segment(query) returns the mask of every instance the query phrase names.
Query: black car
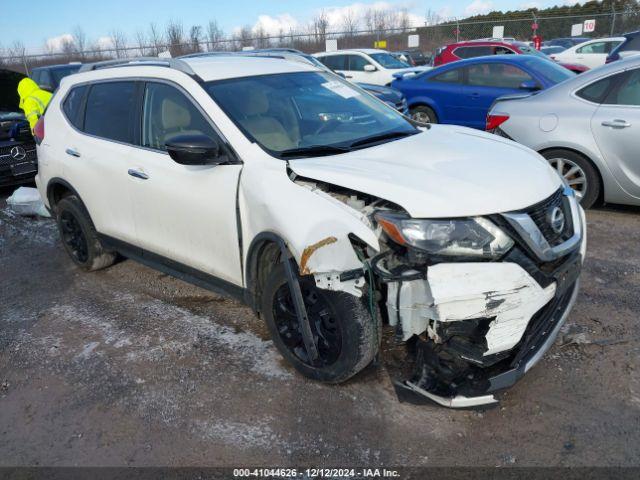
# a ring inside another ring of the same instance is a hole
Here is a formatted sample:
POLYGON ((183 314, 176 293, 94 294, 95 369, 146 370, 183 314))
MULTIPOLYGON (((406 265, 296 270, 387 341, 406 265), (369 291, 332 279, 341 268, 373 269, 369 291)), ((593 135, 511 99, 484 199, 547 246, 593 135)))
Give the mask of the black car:
POLYGON ((20 80, 26 77, 22 74, 6 70, 0 70, 0 186, 19 184, 32 181, 37 171, 36 146, 27 121, 19 107, 19 98, 17 92, 17 87, 20 80))
POLYGON ((53 65, 34 68, 31 72, 30 78, 36 82, 41 89, 53 92, 57 89, 62 78, 77 72, 82 66, 80 63, 74 63, 72 64, 53 65))
POLYGON ((543 42, 543 46, 559 46, 563 47, 567 49, 584 42, 585 42, 591 39, 587 37, 568 37, 564 38, 558 38, 546 41, 543 42))
POLYGON ((397 58, 399 58, 403 61, 407 63, 411 66, 424 66, 430 64, 431 56, 426 56, 422 51, 418 50, 403 50, 405 51, 390 52, 397 58))
POLYGON ((636 53, 640 53, 640 31, 635 31, 622 35, 626 39, 615 48, 610 53, 606 60, 606 63, 610 63, 617 60, 621 59, 624 55, 632 52, 636 53))

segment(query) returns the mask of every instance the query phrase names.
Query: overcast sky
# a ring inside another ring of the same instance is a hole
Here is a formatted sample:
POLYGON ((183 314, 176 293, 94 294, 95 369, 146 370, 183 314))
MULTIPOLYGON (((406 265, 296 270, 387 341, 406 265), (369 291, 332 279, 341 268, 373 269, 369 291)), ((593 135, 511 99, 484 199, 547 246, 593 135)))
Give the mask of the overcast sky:
POLYGON ((509 10, 532 7, 544 7, 556 4, 576 3, 572 0, 400 0, 375 1, 307 0, 234 0, 230 1, 196 0, 30 0, 26 3, 18 1, 3 0, 1 17, 2 31, 0 46, 9 47, 14 40, 22 41, 31 52, 40 52, 47 42, 54 47, 79 24, 90 41, 105 40, 113 29, 118 29, 125 33, 131 43, 137 30, 145 30, 151 21, 161 26, 173 19, 182 21, 185 26, 196 24, 205 25, 210 19, 216 19, 227 35, 245 25, 255 26, 260 22, 267 30, 276 33, 281 26, 286 32, 291 27, 306 24, 319 10, 324 10, 333 22, 338 22, 343 12, 350 10, 355 13, 369 7, 382 8, 407 8, 414 23, 422 25, 427 9, 444 17, 461 17, 496 10, 509 10))

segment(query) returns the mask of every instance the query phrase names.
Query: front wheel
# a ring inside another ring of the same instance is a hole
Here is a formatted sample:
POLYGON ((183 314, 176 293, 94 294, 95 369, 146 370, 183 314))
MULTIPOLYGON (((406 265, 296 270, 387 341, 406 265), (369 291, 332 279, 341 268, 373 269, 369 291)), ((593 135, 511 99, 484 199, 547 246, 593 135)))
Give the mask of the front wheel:
POLYGON ((410 115, 413 120, 420 123, 427 124, 437 124, 438 120, 434 110, 427 106, 421 105, 410 109, 410 115))
POLYGON ((563 179, 565 183, 573 189, 578 200, 583 208, 587 209, 594 205, 600 196, 601 184, 599 176, 596 170, 589 160, 576 152, 560 149, 554 149, 543 152, 542 154, 563 179))
POLYGON ((269 277, 261 299, 261 310, 271 334, 274 343, 282 355, 300 372, 308 378, 328 383, 339 383, 345 381, 366 367, 373 359, 378 351, 379 337, 378 323, 373 320, 362 299, 346 293, 330 291, 317 288, 313 277, 309 275, 299 278, 300 285, 313 337, 318 353, 318 358, 313 362, 309 359, 303 340, 291 293, 283 264, 279 264, 272 271, 269 277))

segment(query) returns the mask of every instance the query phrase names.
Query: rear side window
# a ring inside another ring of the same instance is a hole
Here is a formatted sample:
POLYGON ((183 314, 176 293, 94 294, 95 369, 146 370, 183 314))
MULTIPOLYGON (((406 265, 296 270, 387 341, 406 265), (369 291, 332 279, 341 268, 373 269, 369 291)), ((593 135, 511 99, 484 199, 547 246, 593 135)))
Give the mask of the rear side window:
POLYGON ((80 130, 83 128, 82 123, 84 116, 82 115, 83 111, 83 102, 88 86, 82 85, 71 89, 65 99, 62 107, 66 117, 71 124, 80 130))
POLYGON ((460 58, 464 59, 482 56, 491 55, 493 54, 493 49, 489 46, 470 46, 468 47, 460 47, 456 49, 453 53, 460 58))
POLYGON ((625 73, 625 77, 620 83, 618 87, 613 89, 605 99, 604 103, 612 105, 640 106, 640 69, 636 69, 625 73))
POLYGON ((87 98, 84 125, 84 131, 88 134, 111 140, 128 143, 134 143, 133 138, 135 111, 135 100, 136 82, 106 82, 92 85, 87 98))
POLYGON ((331 56, 320 57, 320 61, 326 65, 329 69, 334 70, 347 70, 346 65, 346 55, 333 55, 331 56))
POLYGON ((526 81, 533 81, 531 76, 519 68, 513 65, 498 63, 476 64, 468 67, 468 85, 499 88, 518 89, 521 84, 526 81))
POLYGON ((609 52, 610 48, 611 42, 597 42, 578 48, 575 53, 586 54, 604 54, 609 52))
POLYGON ((576 93, 577 96, 591 102, 598 103, 602 103, 605 97, 612 89, 612 88, 625 73, 615 74, 595 82, 583 88, 576 93))
POLYGON ((462 69, 458 68, 457 69, 453 69, 430 78, 429 80, 430 82, 451 83, 460 83, 462 75, 462 69))

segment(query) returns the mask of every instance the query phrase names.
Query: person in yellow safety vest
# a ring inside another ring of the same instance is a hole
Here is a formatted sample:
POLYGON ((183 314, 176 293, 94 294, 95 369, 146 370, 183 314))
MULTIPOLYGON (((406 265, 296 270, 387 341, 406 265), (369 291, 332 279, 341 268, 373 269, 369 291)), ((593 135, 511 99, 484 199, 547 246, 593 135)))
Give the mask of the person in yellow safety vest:
POLYGON ((52 97, 51 93, 41 89, 38 86, 31 78, 23 78, 18 85, 18 92, 20 99, 19 107, 23 110, 32 132, 38 120, 44 113, 45 109, 52 97))

